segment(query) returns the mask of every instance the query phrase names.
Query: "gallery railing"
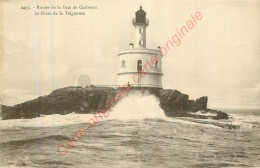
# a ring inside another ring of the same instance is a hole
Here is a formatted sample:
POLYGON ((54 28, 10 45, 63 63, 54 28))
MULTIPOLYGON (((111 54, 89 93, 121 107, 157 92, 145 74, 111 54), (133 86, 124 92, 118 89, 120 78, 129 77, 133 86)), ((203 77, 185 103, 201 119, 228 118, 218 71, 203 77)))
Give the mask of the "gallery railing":
POLYGON ((136 21, 136 18, 135 18, 131 20, 133 21, 132 22, 134 26, 139 25, 145 24, 147 27, 149 24, 149 19, 145 19, 144 21, 138 21, 140 22, 136 21))
MULTIPOLYGON (((127 85, 90 85, 86 87, 88 88, 92 88, 96 89, 94 88, 101 89, 111 89, 111 88, 115 89, 120 88, 127 87, 127 85)), ((129 84, 131 88, 162 88, 161 86, 149 84, 129 84)))

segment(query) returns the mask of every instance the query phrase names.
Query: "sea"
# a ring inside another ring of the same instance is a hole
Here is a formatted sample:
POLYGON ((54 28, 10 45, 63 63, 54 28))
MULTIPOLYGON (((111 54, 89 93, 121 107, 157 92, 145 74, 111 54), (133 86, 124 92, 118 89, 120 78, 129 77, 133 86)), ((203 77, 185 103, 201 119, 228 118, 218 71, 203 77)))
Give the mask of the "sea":
POLYGON ((230 116, 230 120, 219 120, 203 119, 208 122, 202 122, 198 119, 181 118, 173 118, 165 117, 163 110, 160 108, 158 100, 154 96, 148 95, 144 96, 136 95, 130 95, 117 104, 112 110, 107 117, 94 117, 95 114, 82 114, 72 113, 65 115, 54 114, 31 119, 22 119, 0 120, 0 167, 19 167, 68 168, 72 167, 79 168, 100 168, 104 167, 121 168, 139 168, 161 167, 165 168, 178 167, 206 168, 233 167, 260 167, 260 110, 243 110, 241 109, 225 110, 230 116), (217 126, 227 124, 239 125, 240 129, 230 129, 217 126), (85 130, 84 136, 81 136, 80 131, 85 130), (57 151, 59 145, 62 145, 59 151, 57 151), (75 136, 75 131, 79 137, 75 136), (92 119, 96 120, 95 124, 92 119), (73 142, 73 146, 69 143, 73 142))

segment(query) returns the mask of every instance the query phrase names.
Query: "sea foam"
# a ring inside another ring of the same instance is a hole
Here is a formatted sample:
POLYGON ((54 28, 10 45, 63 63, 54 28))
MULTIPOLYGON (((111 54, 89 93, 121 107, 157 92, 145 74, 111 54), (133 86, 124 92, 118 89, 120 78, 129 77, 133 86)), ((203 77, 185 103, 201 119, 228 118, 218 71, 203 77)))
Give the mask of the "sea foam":
POLYGON ((127 119, 133 120, 154 119, 161 119, 165 118, 165 116, 164 112, 159 105, 159 100, 153 95, 147 94, 143 94, 139 92, 134 92, 136 93, 132 93, 127 97, 123 99, 114 107, 112 109, 111 113, 109 117, 110 119, 125 120, 129 120, 127 119))

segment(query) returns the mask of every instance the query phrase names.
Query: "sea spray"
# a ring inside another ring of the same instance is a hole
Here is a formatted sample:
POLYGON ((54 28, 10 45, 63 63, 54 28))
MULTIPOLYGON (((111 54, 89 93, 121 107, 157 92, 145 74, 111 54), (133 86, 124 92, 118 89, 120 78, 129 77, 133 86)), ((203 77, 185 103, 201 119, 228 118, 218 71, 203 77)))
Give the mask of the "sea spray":
POLYGON ((128 119, 132 120, 152 119, 165 118, 165 115, 159 104, 159 100, 153 95, 146 93, 136 92, 132 92, 129 96, 125 98, 119 103, 114 107, 113 107, 109 118, 111 119, 122 120, 128 120, 128 119))

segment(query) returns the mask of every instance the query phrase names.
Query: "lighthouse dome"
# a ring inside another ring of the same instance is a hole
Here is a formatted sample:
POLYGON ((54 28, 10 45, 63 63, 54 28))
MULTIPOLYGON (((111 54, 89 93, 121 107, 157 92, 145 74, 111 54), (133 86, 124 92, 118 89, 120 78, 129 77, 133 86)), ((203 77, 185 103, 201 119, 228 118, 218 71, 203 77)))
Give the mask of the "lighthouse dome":
POLYGON ((136 15, 136 23, 145 23, 146 19, 146 13, 142 8, 142 6, 140 6, 140 9, 135 13, 136 15))

